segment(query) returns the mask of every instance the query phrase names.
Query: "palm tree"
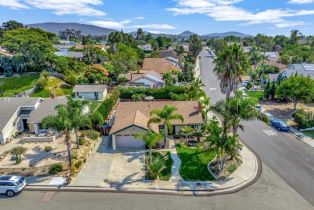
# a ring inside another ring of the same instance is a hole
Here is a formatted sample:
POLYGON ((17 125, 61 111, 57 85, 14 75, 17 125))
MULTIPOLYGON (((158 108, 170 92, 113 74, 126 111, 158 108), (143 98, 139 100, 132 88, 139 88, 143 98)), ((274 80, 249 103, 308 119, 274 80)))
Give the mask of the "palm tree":
POLYGON ((196 78, 198 79, 194 79, 190 86, 190 92, 189 90, 190 98, 193 99, 198 99, 203 96, 206 96, 205 92, 204 94, 204 89, 203 89, 205 86, 202 82, 200 78, 196 78))
POLYGON ((176 107, 166 105, 162 110, 156 109, 155 109, 150 112, 151 119, 149 119, 148 124, 149 127, 152 124, 162 124, 164 127, 164 147, 166 147, 167 141, 168 131, 172 132, 173 127, 172 126, 172 121, 177 120, 179 120, 183 122, 184 120, 183 116, 181 114, 173 113, 178 110, 177 109, 176 107))
POLYGON ((237 86, 241 81, 241 76, 245 75, 246 71, 249 69, 249 65, 247 57, 243 50, 241 46, 237 44, 234 44, 229 46, 225 46, 220 52, 214 62, 215 66, 214 71, 220 81, 220 85, 223 92, 226 93, 226 99, 228 100, 232 91, 236 90, 237 86))
POLYGON ((159 175, 166 167, 165 162, 167 162, 168 158, 169 157, 165 154, 163 154, 156 156, 152 161, 151 163, 146 160, 146 168, 149 175, 148 176, 152 178, 157 178, 159 181, 159 175))
POLYGON ((80 100, 74 100, 70 97, 68 97, 68 102, 67 104, 70 118, 71 118, 72 125, 75 132, 77 145, 77 149, 79 149, 80 144, 79 143, 78 132, 80 128, 85 127, 91 127, 91 120, 89 116, 81 113, 83 113, 84 106, 88 104, 88 102, 80 100))
POLYGON ((200 97, 199 102, 201 105, 202 111, 201 109, 202 113, 205 123, 208 121, 208 114, 210 110, 210 98, 205 95, 206 96, 200 97))
POLYGON ((243 130, 244 129, 242 125, 240 123, 241 120, 260 120, 265 122, 268 123, 268 119, 266 115, 256 110, 255 107, 257 103, 254 99, 248 98, 244 98, 241 92, 237 91, 239 92, 236 92, 234 97, 231 98, 227 101, 221 101, 217 102, 213 107, 212 105, 211 109, 223 118, 223 122, 229 125, 232 129, 233 135, 237 135, 236 134, 239 128, 243 130))
MULTIPOLYGON (((65 135, 65 141, 67 148, 68 158, 70 169, 72 165, 71 152, 71 144, 70 133, 73 128, 76 132, 80 127, 83 127, 90 126, 90 120, 85 119, 87 116, 82 115, 80 108, 79 108, 81 104, 78 102, 72 100, 74 99, 68 98, 68 100, 67 105, 59 105, 56 107, 57 113, 58 114, 45 117, 42 122, 43 127, 53 129, 59 132, 63 132, 65 135)), ((78 137, 77 140, 78 142, 78 137)))
POLYGON ((136 132, 135 137, 142 140, 145 144, 149 150, 149 163, 152 164, 152 159, 153 161, 152 154, 152 148, 156 146, 161 140, 162 142, 163 137, 160 133, 156 133, 149 129, 147 133, 137 133, 136 132))

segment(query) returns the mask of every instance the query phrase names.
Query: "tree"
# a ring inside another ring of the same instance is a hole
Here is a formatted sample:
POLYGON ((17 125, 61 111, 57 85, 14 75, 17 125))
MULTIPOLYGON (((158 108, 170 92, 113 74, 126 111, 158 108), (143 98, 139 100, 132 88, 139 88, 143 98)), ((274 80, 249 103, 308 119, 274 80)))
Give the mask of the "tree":
POLYGON ((241 120, 260 120, 265 122, 268 123, 268 118, 262 113, 258 111, 255 107, 258 104, 255 100, 251 98, 247 98, 243 97, 242 92, 238 91, 239 92, 236 92, 234 97, 232 97, 228 100, 224 101, 220 101, 218 102, 213 106, 211 108, 214 112, 223 118, 223 124, 227 124, 227 127, 231 127, 233 135, 236 135, 239 128, 243 130, 244 129, 242 125, 240 124, 241 120))
POLYGON ((153 160, 152 154, 152 150, 161 140, 162 142, 163 137, 160 133, 156 133, 151 130, 148 130, 147 133, 136 133, 135 136, 136 138, 141 139, 149 150, 149 163, 152 164, 153 160))
POLYGON ((298 41, 301 35, 302 35, 299 30, 292 30, 291 33, 290 38, 291 44, 295 45, 298 44, 298 41))
POLYGON ((206 86, 202 83, 202 82, 200 78, 196 78, 198 79, 194 79, 190 86, 189 95, 190 93, 190 98, 192 99, 196 99, 196 100, 202 97, 202 96, 206 96, 206 95, 203 88, 206 86))
POLYGON ((297 108, 297 104, 301 102, 306 103, 313 101, 314 97, 314 80, 312 80, 309 76, 297 75, 293 75, 287 79, 280 82, 280 83, 277 87, 276 94, 279 99, 287 99, 291 101, 294 105, 294 109, 296 110, 297 108))
POLYGON ((152 110, 150 113, 151 118, 150 118, 148 122, 148 126, 150 126, 152 124, 161 124, 163 125, 164 135, 164 147, 166 147, 167 141, 168 131, 172 132, 173 128, 172 123, 172 121, 177 120, 179 120, 183 122, 184 120, 183 116, 181 114, 173 113, 178 110, 177 109, 176 107, 166 105, 162 110, 156 109, 152 110))
POLYGON ((17 29, 20 28, 24 28, 25 26, 21 23, 18 22, 14 20, 9 20, 11 21, 3 22, 2 24, 2 28, 4 31, 17 29))
POLYGON ((216 117, 213 117, 207 127, 205 128, 209 134, 206 138, 206 140, 205 141, 209 143, 209 148, 212 149, 216 150, 217 156, 217 165, 220 172, 224 171, 225 162, 228 155, 232 157, 238 157, 239 155, 239 151, 240 151, 242 147, 239 141, 239 139, 238 135, 230 135, 228 132, 228 128, 227 124, 223 123, 223 126, 221 127, 216 117))
POLYGON ((168 86, 174 86, 176 83, 176 78, 174 77, 173 76, 171 72, 165 72, 167 73, 163 74, 163 80, 165 81, 165 85, 168 86))
POLYGON ((111 61, 112 59, 112 65, 113 65, 115 70, 116 70, 115 74, 118 75, 122 73, 126 73, 130 71, 134 71, 138 69, 139 68, 139 64, 140 58, 136 50, 126 45, 122 44, 118 44, 116 52, 113 55, 111 61))
POLYGON ((194 131, 194 129, 192 127, 188 126, 183 126, 185 127, 181 128, 181 130, 184 136, 185 136, 186 144, 188 143, 189 139, 190 135, 191 137, 194 131))
POLYGON ((136 40, 143 40, 145 35, 144 30, 143 32, 142 28, 139 28, 137 31, 136 36, 136 40))
MULTIPOLYGON (((76 129, 76 123, 74 118, 73 113, 78 113, 77 111, 73 111, 77 108, 75 107, 71 107, 71 106, 73 102, 71 98, 67 98, 69 100, 67 105, 59 105, 56 107, 57 113, 58 114, 45 117, 42 122, 42 127, 47 128, 53 129, 59 132, 62 132, 65 136, 65 141, 67 148, 68 157, 69 165, 69 170, 72 166, 71 145, 71 141, 70 134, 71 130, 76 129)), ((82 127, 89 126, 87 125, 83 125, 82 123, 82 127)))
POLYGON ((249 65, 247 57, 243 50, 241 46, 237 44, 234 44, 229 46, 224 47, 222 51, 219 52, 217 57, 214 61, 215 66, 214 71, 220 81, 220 86, 223 92, 226 93, 226 99, 228 100, 232 91, 236 90, 237 87, 241 80, 241 76, 245 75, 246 71, 249 69, 249 65))
POLYGON ((156 156, 152 161, 152 163, 151 164, 147 158, 146 161, 146 168, 148 173, 148 177, 155 178, 155 176, 158 180, 160 178, 159 175, 164 169, 165 171, 166 165, 163 163, 167 162, 168 158, 169 157, 165 154, 163 154, 156 156))
POLYGON ((201 52, 202 48, 202 42, 198 36, 197 35, 193 35, 190 37, 189 44, 189 50, 191 54, 193 57, 197 57, 200 52, 201 52))
POLYGON ((27 148, 20 146, 18 146, 16 147, 11 150, 11 154, 16 156, 15 157, 16 164, 18 164, 22 161, 21 156, 23 154, 27 151, 27 148))

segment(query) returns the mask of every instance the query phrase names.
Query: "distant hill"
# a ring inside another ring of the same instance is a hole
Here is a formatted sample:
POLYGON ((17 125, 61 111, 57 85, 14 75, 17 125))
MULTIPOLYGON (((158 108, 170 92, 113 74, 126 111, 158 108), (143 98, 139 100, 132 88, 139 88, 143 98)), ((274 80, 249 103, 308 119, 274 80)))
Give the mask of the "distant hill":
POLYGON ((195 33, 190 31, 185 31, 177 35, 178 37, 183 38, 187 38, 187 39, 191 37, 189 36, 195 35, 199 35, 195 33))
POLYGON ((83 24, 77 23, 63 23, 49 22, 45 22, 47 23, 42 23, 30 24, 26 26, 34 28, 39 28, 45 31, 52 32, 57 34, 60 32, 58 31, 63 31, 66 29, 73 29, 81 31, 82 35, 100 36, 101 35, 108 35, 111 33, 116 31, 116 30, 105 28, 100 27, 92 25, 83 24))
POLYGON ((230 31, 232 32, 219 33, 215 33, 202 35, 203 38, 222 38, 228 36, 234 36, 238 37, 243 38, 250 36, 250 35, 238 32, 230 31))

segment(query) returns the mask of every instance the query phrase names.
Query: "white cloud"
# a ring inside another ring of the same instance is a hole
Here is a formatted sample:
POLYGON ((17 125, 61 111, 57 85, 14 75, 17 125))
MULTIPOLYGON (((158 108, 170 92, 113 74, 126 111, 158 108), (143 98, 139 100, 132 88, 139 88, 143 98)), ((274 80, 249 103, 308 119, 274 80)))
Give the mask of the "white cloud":
POLYGON ((105 12, 102 11, 94 8, 94 7, 103 4, 102 0, 25 0, 28 4, 40 9, 44 9, 53 10, 55 14, 61 15, 70 14, 74 14, 86 16, 104 16, 105 12))
POLYGON ((0 0, 0 6, 2 6, 17 9, 24 9, 29 7, 33 7, 37 8, 42 9, 52 10, 54 14, 61 15, 74 14, 78 15, 87 16, 102 16, 106 15, 106 13, 96 8, 96 6, 103 4, 103 0, 0 0))
POLYGON ((134 19, 139 20, 144 20, 145 18, 146 17, 139 16, 134 19))
POLYGON ((150 30, 147 32, 154 34, 162 34, 164 32, 152 30, 150 30))
POLYGON ((314 3, 314 0, 290 0, 289 3, 294 4, 303 4, 314 3))
POLYGON ((100 27, 116 29, 123 29, 127 28, 127 26, 130 22, 131 24, 131 20, 118 21, 104 20, 99 20, 97 21, 90 21, 89 23, 93 25, 99 26, 100 27))
POLYGON ((18 0, 0 0, 0 8, 1 6, 6 7, 8 7, 14 9, 24 9, 28 8, 28 6, 22 3, 18 0))
MULTIPOLYGON (((277 27, 290 27, 297 26, 305 24, 300 21, 295 21, 287 20, 284 18, 291 17, 309 15, 314 15, 314 10, 302 10, 280 9, 269 9, 262 11, 254 12, 238 7, 236 4, 244 0, 174 0, 178 6, 171 8, 166 9, 176 15, 204 14, 215 19, 217 21, 239 21, 244 22, 248 24, 254 24, 269 23, 274 25, 277 27)), ((302 0, 307 1, 309 0, 302 0)))
POLYGON ((144 25, 138 25, 130 26, 130 28, 137 28, 150 29, 165 30, 170 30, 175 29, 177 28, 173 26, 168 24, 148 24, 144 25))

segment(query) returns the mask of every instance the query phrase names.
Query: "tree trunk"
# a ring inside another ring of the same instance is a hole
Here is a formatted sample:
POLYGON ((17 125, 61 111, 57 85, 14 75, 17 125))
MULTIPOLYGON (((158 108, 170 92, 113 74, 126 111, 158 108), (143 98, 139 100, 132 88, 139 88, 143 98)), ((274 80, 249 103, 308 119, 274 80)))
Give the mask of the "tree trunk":
POLYGON ((77 149, 81 148, 80 147, 80 145, 78 136, 78 132, 79 131, 75 130, 76 139, 77 145, 77 149))
POLYGON ((237 134, 238 126, 233 126, 233 130, 232 128, 233 132, 233 136, 235 136, 237 134))
POLYGON ((167 142, 167 137, 168 129, 166 123, 164 126, 164 148, 166 148, 167 144, 166 146, 167 142))
POLYGON ((153 149, 149 148, 149 161, 151 165, 152 163, 152 150, 153 149))
POLYGON ((226 92, 226 100, 229 100, 231 94, 231 90, 228 88, 226 92))
POLYGON ((294 110, 298 109, 297 108, 297 106, 298 102, 294 102, 294 110))
POLYGON ((67 149, 68 156, 69 166, 69 170, 70 170, 72 166, 72 162, 71 149, 71 142, 70 135, 69 131, 65 131, 65 138, 67 149))

